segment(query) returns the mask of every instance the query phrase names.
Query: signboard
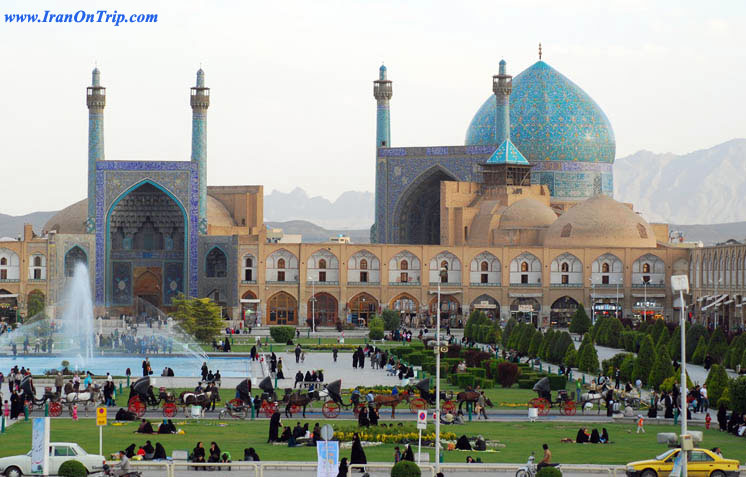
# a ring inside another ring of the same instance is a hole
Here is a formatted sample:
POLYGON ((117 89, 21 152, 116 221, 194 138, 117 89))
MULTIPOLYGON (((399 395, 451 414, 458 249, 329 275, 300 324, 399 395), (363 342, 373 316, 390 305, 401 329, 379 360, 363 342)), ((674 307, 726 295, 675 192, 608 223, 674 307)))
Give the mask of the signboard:
POLYGON ((320 432, 322 439, 326 441, 330 441, 333 437, 334 432, 332 426, 328 424, 326 424, 321 428, 320 432))
POLYGON ((107 424, 107 408, 103 407, 98 407, 96 411, 96 425, 99 426, 106 426, 107 424))
POLYGON ((339 441, 317 441, 316 445, 317 453, 317 477, 336 477, 338 472, 339 460, 339 441))
POLYGON ((32 474, 49 475, 49 459, 50 433, 50 417, 33 418, 32 429, 31 471, 32 474))
POLYGON ((518 305, 518 311, 521 312, 528 313, 533 312, 533 306, 531 305, 518 305))
POLYGON ((420 410, 418 411, 417 420, 417 428, 421 430, 422 430, 426 429, 427 417, 427 412, 424 410, 420 410))

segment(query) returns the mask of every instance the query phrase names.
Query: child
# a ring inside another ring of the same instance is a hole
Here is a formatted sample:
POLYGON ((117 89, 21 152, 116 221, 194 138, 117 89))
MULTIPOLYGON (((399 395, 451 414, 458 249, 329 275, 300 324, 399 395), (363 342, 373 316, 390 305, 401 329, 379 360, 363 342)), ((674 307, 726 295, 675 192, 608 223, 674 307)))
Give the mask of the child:
POLYGON ((4 416, 6 421, 8 421, 9 416, 10 412, 10 408, 8 400, 5 400, 4 403, 3 412, 3 416, 4 416))
POLYGON ((644 419, 642 415, 640 414, 638 414, 637 429, 636 433, 638 433, 639 435, 640 432, 645 433, 644 426, 644 419))
POLYGON ((705 426, 708 431, 710 429, 711 421, 711 417, 709 411, 706 415, 705 422, 705 426))
POLYGON ((72 417, 74 421, 77 421, 78 419, 78 407, 76 403, 73 407, 72 417))

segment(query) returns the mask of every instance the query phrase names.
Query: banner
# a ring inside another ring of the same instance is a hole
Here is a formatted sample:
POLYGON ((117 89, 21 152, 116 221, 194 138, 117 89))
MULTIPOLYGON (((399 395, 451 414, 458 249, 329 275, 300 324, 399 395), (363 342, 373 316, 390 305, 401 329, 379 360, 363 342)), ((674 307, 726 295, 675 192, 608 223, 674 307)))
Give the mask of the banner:
POLYGON ((31 474, 49 475, 49 456, 50 434, 50 417, 41 417, 39 418, 34 418, 32 424, 32 439, 31 462, 31 474))
POLYGON ((336 477, 338 472, 339 460, 339 441, 317 441, 316 445, 318 462, 317 469, 317 477, 336 477))
POLYGON ((681 477, 683 464, 682 459, 683 452, 679 452, 676 458, 675 458, 673 467, 671 472, 668 477, 681 477))

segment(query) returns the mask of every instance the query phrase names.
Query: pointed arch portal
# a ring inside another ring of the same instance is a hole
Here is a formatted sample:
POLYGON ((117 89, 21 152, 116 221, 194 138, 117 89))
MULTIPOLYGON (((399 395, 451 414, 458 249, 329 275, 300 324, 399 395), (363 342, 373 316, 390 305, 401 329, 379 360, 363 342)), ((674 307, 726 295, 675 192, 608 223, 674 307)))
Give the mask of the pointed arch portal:
POLYGON ((413 182, 402 195, 396 208, 394 215, 398 229, 398 235, 394 237, 394 243, 407 244, 440 244, 440 181, 456 181, 456 177, 441 166, 434 166, 426 171, 417 178, 413 182))

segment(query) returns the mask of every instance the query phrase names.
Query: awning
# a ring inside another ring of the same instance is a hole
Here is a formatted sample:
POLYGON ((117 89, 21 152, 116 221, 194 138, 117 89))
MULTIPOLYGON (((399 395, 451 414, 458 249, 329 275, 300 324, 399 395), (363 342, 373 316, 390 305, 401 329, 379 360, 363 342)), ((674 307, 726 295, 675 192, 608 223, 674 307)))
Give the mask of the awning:
POLYGON ((473 305, 472 304, 472 308, 479 309, 495 309, 498 307, 494 304, 486 303, 481 303, 473 305))
MULTIPOLYGON (((454 291, 449 291, 441 290, 440 295, 456 295, 462 293, 461 291, 453 290, 454 291)), ((436 288, 435 290, 430 290, 429 293, 432 294, 436 294, 437 296, 438 292, 436 288)))
POLYGON ((609 294, 610 293, 591 293, 591 298, 616 299, 616 298, 623 299, 625 294, 621 293, 617 294, 613 293, 609 294))
POLYGON ((240 302, 243 303, 260 303, 260 300, 258 299, 241 299, 240 302))
POLYGON ((0 299, 5 298, 17 298, 18 296, 18 294, 0 294, 0 299))
POLYGON ((732 303, 734 303, 735 300, 731 299, 732 300, 729 300, 723 303, 723 306, 728 305, 732 303))
POLYGON ((633 293, 632 296, 636 298, 643 298, 647 297, 648 298, 665 298, 666 295, 663 293, 646 293, 648 294, 640 293, 633 293))
POLYGON ((728 295, 724 294, 719 296, 716 300, 709 304, 703 307, 702 306, 702 311, 704 311, 711 307, 716 305, 723 301, 728 295))
POLYGON ((701 302, 709 297, 706 296, 704 296, 697 298, 698 303, 699 302, 701 302))

